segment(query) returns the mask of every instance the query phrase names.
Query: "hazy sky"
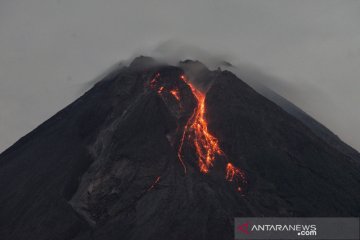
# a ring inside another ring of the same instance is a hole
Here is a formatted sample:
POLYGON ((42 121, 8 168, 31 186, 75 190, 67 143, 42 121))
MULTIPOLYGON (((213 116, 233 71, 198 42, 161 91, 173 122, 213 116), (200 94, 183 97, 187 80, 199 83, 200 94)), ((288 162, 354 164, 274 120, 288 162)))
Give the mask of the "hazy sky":
MULTIPOLYGON (((266 83, 271 87, 309 113, 354 147, 360 149, 360 9, 360 1, 340 0, 283 0, 252 0, 248 1, 234 0, 85 0, 0 0, 0 152, 78 97, 88 87, 87 83, 116 62, 147 51, 166 41, 188 44, 199 47, 216 55, 220 55, 234 63, 258 70, 278 81, 266 83)), ((186 51, 180 48, 181 57, 191 57, 196 54, 191 49, 186 51)))

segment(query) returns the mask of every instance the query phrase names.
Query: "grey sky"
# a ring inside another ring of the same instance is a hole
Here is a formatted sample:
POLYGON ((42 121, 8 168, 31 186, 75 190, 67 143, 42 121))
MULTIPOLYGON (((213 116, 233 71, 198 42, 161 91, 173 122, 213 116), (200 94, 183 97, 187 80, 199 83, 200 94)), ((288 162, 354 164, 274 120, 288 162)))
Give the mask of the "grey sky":
MULTIPOLYGON (((225 0, 100 0, 0 0, 0 153, 21 137, 78 97, 84 90, 88 82, 118 61, 152 49, 165 41, 189 44, 223 57, 235 64, 247 65, 277 79, 277 82, 267 82, 266 84, 293 102, 327 126, 352 146, 360 150, 360 95, 360 1, 340 0, 286 0, 282 1, 270 0, 257 1, 225 0)), ((188 51, 181 51, 180 57, 195 57, 196 53, 187 47, 188 51)))

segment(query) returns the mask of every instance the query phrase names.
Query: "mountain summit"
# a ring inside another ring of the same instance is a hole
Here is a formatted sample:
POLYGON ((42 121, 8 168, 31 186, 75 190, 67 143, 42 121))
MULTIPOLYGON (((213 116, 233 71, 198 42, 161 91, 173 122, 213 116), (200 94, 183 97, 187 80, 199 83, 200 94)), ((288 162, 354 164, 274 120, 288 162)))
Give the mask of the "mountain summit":
POLYGON ((24 137, 0 155, 0 239, 112 240, 119 239, 139 240, 222 239, 233 239, 234 217, 253 216, 360 216, 360 171, 359 154, 353 151, 349 154, 337 146, 326 140, 297 116, 261 95, 229 71, 209 70, 202 62, 187 60, 176 66, 162 64, 149 57, 138 57, 127 67, 120 67, 112 72, 81 97, 24 137))

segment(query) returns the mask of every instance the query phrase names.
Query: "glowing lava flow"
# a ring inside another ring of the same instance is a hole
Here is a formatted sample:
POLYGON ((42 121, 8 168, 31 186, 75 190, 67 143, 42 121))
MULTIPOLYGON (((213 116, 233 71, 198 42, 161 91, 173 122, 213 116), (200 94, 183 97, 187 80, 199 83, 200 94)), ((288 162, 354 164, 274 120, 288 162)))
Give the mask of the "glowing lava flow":
POLYGON ((237 188, 238 191, 242 191, 242 188, 239 186, 243 183, 246 183, 245 174, 239 169, 235 167, 229 162, 226 167, 226 180, 230 182, 237 181, 235 182, 239 185, 237 188))
POLYGON ((205 173, 209 173, 209 168, 213 166, 213 164, 216 155, 224 155, 222 151, 219 146, 218 140, 208 131, 207 123, 204 116, 205 112, 205 95, 192 86, 190 82, 186 80, 185 76, 181 76, 181 78, 190 88, 197 101, 197 106, 193 114, 190 118, 185 127, 183 134, 178 152, 179 159, 183 157, 181 155, 183 143, 186 135, 190 138, 193 137, 194 144, 198 158, 198 164, 201 172, 205 173))
POLYGON ((176 90, 171 90, 170 92, 174 97, 177 101, 180 101, 180 94, 178 90, 179 89, 174 89, 176 90))
MULTIPOLYGON (((216 155, 221 156, 226 159, 226 157, 224 153, 220 147, 218 139, 209 132, 207 122, 205 118, 205 95, 194 87, 186 78, 183 74, 180 78, 189 86, 191 90, 197 101, 197 106, 193 114, 188 121, 186 125, 181 139, 180 146, 178 152, 178 156, 183 162, 182 157, 182 150, 185 138, 188 136, 188 138, 193 140, 193 143, 195 147, 198 158, 198 162, 199 168, 201 172, 206 174, 213 165, 216 155)), ((245 178, 245 174, 239 169, 234 166, 228 161, 226 168, 226 179, 230 182, 235 182, 239 185, 246 182, 245 178)), ((242 190, 240 186, 236 190, 241 191, 242 190)))
MULTIPOLYGON (((180 79, 188 85, 197 101, 197 106, 185 125, 180 142, 178 152, 178 157, 184 169, 185 173, 187 172, 186 166, 183 159, 182 153, 185 140, 189 140, 194 146, 198 160, 198 165, 201 172, 205 174, 209 172, 210 168, 213 166, 216 156, 220 156, 228 162, 225 169, 226 173, 225 179, 230 182, 234 182, 238 185, 237 190, 242 192, 241 184, 246 183, 245 174, 240 169, 236 167, 228 161, 224 153, 220 147, 218 139, 209 132, 208 128, 208 124, 205 118, 205 95, 194 87, 186 78, 183 74, 180 79)), ((156 74, 154 79, 150 80, 150 85, 153 89, 157 89, 158 94, 162 94, 165 90, 163 86, 156 88, 157 81, 161 74, 156 74)), ((177 88, 168 92, 180 103, 180 93, 177 88)))

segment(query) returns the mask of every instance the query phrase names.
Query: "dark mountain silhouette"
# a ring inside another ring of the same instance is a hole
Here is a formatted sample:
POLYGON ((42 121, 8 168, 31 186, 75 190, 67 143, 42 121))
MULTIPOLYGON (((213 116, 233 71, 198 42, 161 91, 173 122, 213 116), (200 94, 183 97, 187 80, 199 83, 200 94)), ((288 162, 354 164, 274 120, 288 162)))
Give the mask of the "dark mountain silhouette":
POLYGON ((349 156, 357 162, 360 162, 360 154, 354 149, 350 146, 343 142, 337 135, 332 132, 326 127, 317 121, 312 117, 292 103, 286 99, 274 92, 269 89, 264 88, 263 91, 259 92, 272 101, 277 104, 290 114, 295 117, 308 127, 319 137, 327 143, 338 150, 345 154, 349 156))
POLYGON ((258 93, 229 71, 209 71, 201 62, 185 61, 176 66, 163 65, 148 57, 138 57, 127 67, 117 68, 81 97, 24 137, 0 155, 0 239, 99 239, 103 240, 122 239, 197 239, 233 239, 233 217, 250 216, 360 216, 360 168, 358 159, 326 141, 301 121, 258 93), (201 110, 201 102, 206 110, 201 110))

